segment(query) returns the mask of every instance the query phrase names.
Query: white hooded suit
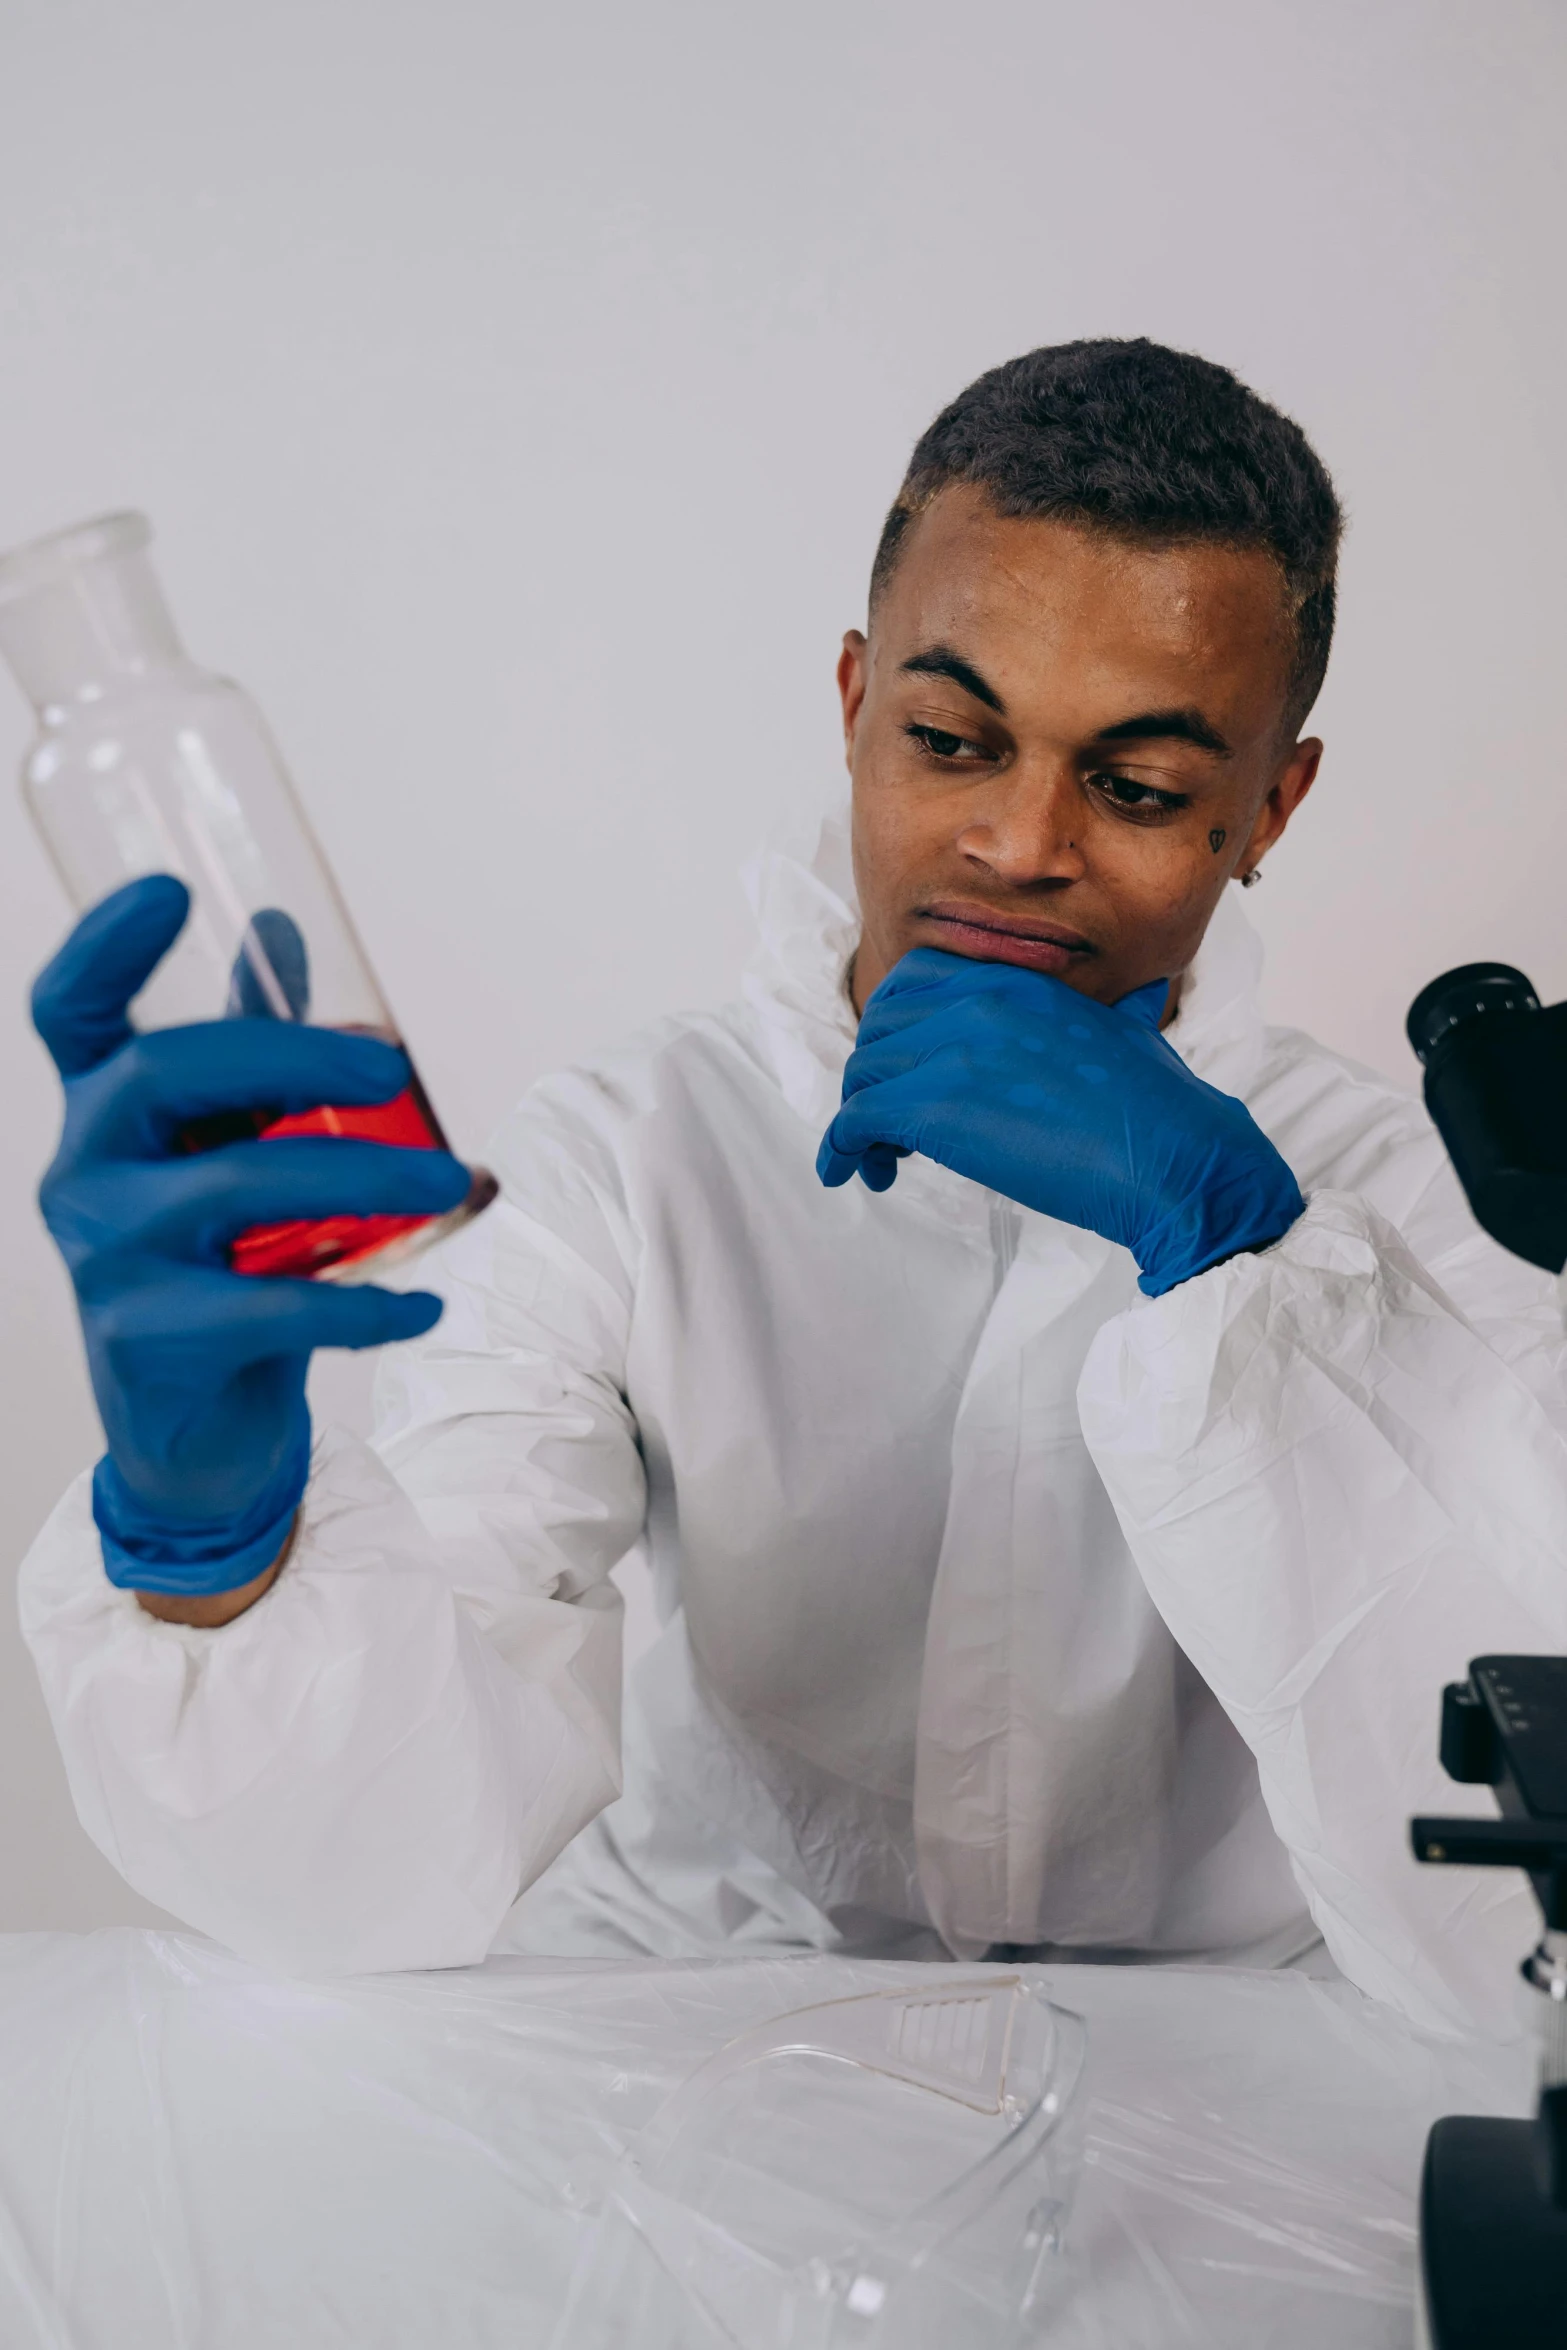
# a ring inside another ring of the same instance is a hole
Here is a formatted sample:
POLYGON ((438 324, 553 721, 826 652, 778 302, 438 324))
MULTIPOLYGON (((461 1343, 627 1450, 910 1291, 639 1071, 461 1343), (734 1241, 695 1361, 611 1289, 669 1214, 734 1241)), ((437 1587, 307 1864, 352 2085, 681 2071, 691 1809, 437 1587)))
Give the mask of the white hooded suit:
POLYGON ((23 1567, 22 1614, 86 1829, 141 1892, 255 1959, 306 1972, 465 1964, 494 1947, 663 1952, 821 1947, 972 1957, 1000 1943, 1062 1952, 1282 1960, 1321 1934, 1353 1980, 1429 2022, 1496 2014, 1533 1925, 1522 1880, 1418 1868, 1407 1852, 1411 1811, 1487 1807, 1443 1779, 1434 1753, 1440 1689, 1481 1652, 1567 1649, 1567 1413, 1555 1286, 1478 1232, 1419 1102, 1259 1014, 1257 944, 1231 892, 1187 981, 1168 1040, 1204 1079, 1243 1098, 1296 1174, 1309 1208, 1283 1241, 1145 1300, 1128 1253, 914 1157, 887 1194, 821 1188, 813 1164, 855 1032, 843 976, 857 936, 842 833, 830 826, 812 870, 775 854, 757 870, 762 947, 740 1004, 675 1020, 530 1093, 488 1152, 504 1196, 432 1264, 448 1310, 431 1336, 383 1358, 376 1448, 323 1434, 293 1555, 268 1596, 212 1633, 158 1623, 104 1579, 85 1477, 63 1500, 23 1567), (622 1804, 580 1837, 620 1786, 620 1605, 609 1570, 644 1541, 666 1629, 634 1677, 622 1804))

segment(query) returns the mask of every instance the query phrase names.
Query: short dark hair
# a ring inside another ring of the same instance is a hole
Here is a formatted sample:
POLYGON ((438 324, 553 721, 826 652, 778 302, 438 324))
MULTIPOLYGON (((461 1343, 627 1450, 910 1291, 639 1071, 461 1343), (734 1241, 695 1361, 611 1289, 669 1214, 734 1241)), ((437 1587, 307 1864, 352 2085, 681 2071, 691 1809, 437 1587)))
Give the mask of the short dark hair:
POLYGON ((1266 551, 1280 568, 1297 641, 1286 714, 1297 729, 1317 697, 1326 670, 1334 623, 1336 561, 1344 518, 1329 475, 1300 428, 1216 363, 1139 338, 1087 340, 1039 349, 992 369, 964 390, 921 436, 883 530, 871 574, 872 610, 888 580, 908 526, 944 488, 963 482, 981 487, 999 514, 1011 518, 1057 518, 1144 543, 1169 544, 1198 540, 1266 551))

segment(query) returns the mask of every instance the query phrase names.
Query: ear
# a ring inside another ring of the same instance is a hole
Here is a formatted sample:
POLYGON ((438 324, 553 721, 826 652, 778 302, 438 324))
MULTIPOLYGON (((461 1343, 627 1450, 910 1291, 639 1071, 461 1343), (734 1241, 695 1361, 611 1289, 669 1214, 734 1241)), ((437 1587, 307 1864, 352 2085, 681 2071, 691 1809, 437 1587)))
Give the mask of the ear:
POLYGON ((850 630, 845 635, 837 669, 837 679, 842 707, 846 763, 852 768, 856 728, 868 686, 870 653, 866 636, 860 630, 850 630))
POLYGON ((1296 742, 1277 774, 1258 811, 1244 850, 1234 866, 1237 878, 1252 871, 1282 835, 1316 779, 1325 747, 1320 739, 1312 737, 1296 742))

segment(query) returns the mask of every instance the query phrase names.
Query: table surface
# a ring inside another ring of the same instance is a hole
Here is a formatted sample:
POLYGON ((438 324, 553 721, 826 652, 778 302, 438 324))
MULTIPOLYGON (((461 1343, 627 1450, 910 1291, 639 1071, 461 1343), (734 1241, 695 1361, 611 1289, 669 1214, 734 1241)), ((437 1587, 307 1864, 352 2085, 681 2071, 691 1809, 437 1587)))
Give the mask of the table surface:
MULTIPOLYGON (((500 1959, 472 1971, 309 1984, 261 1974, 194 1936, 117 1931, 0 1938, 0 2342, 60 2350, 340 2350, 344 2343, 463 2350, 548 2343, 592 2212, 613 2164, 665 2096, 730 2037, 791 2008, 895 1984, 929 1984, 930 1969, 832 1959, 717 1965, 556 1965, 500 1959)), ((1337 1982, 1209 1969, 1041 1969, 1053 1996, 1088 2019, 1091 2047, 1087 2155, 1071 2229, 1071 2292, 1041 2339, 1061 2350, 1307 2350, 1400 2350, 1412 2341, 1416 2190, 1424 2133, 1441 2111, 1527 2111, 1530 2051, 1433 2044, 1337 1982)))

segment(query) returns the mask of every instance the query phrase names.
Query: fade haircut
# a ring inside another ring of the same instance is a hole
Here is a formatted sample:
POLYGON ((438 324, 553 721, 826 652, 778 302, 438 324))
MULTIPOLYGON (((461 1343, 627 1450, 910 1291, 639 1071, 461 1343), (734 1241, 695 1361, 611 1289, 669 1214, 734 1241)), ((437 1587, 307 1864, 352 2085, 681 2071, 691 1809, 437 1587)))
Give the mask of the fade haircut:
POLYGON ((1323 685, 1334 624, 1336 562, 1344 518, 1329 475, 1299 426, 1211 361, 1139 338, 1090 340, 1042 348, 992 369, 964 390, 921 436, 883 529, 872 572, 870 601, 873 614, 910 525, 946 487, 962 483, 980 487, 997 513, 1013 519, 1059 519, 1153 547, 1197 541, 1266 552, 1280 571, 1295 640, 1286 710, 1289 727, 1297 731, 1323 685))

